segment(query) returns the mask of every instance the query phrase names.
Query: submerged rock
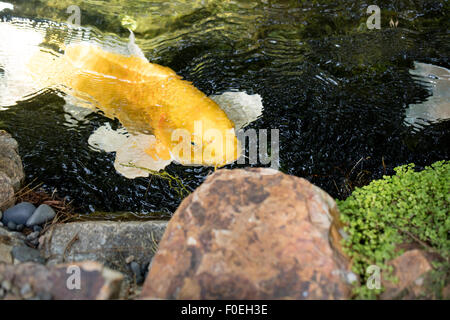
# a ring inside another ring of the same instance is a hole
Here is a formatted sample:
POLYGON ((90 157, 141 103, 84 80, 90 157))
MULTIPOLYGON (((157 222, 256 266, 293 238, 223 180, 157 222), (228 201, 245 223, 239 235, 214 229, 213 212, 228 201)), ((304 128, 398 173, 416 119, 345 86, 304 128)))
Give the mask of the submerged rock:
POLYGON ((32 215, 26 222, 26 226, 30 227, 43 224, 53 219, 56 215, 55 211, 49 206, 45 204, 42 204, 36 209, 32 215))
POLYGON ((171 220, 154 258, 142 292, 142 298, 182 299, 349 299, 351 287, 347 280, 349 263, 341 252, 340 243, 338 212, 335 201, 325 192, 303 179, 283 174, 270 169, 251 169, 247 170, 219 170, 209 177, 196 191, 183 201, 171 220))
POLYGON ((127 257, 134 256, 133 261, 140 265, 148 263, 152 258, 157 248, 157 245, 163 234, 167 224, 165 221, 149 221, 123 222, 101 221, 93 221, 91 222, 79 222, 55 225, 40 238, 40 248, 42 255, 48 259, 47 263, 51 265, 66 262, 75 262, 87 260, 96 261, 102 263, 111 268, 126 273, 132 280, 134 276, 133 272, 129 267, 127 263, 127 257))
POLYGON ((21 224, 24 225, 26 224, 28 219, 32 216, 36 209, 36 208, 33 204, 26 202, 22 202, 7 210, 4 213, 2 223, 7 224, 10 222, 16 223, 14 224, 19 225, 21 224))

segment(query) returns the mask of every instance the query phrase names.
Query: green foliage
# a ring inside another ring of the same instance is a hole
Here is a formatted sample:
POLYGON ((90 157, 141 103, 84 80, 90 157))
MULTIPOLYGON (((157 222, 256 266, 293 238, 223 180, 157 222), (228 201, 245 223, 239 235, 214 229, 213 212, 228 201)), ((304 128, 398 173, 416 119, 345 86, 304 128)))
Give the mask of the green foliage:
MULTIPOLYGON (((350 197, 343 201, 338 201, 342 222, 347 225, 344 229, 348 236, 344 241, 344 250, 353 260, 353 271, 360 276, 361 284, 365 284, 368 276, 365 271, 369 265, 376 265, 381 268, 384 280, 391 271, 386 264, 391 259, 403 253, 398 248, 398 244, 409 243, 415 243, 421 245, 424 249, 439 255, 441 262, 437 264, 436 271, 444 272, 448 278, 450 245, 449 237, 450 231, 449 205, 450 201, 450 161, 439 161, 419 172, 414 171, 414 164, 407 165, 395 168, 396 175, 392 176, 384 176, 383 179, 372 181, 369 185, 355 190, 350 197)), ((375 298, 381 291, 370 290, 364 285, 355 287, 355 295, 359 298, 375 298)))

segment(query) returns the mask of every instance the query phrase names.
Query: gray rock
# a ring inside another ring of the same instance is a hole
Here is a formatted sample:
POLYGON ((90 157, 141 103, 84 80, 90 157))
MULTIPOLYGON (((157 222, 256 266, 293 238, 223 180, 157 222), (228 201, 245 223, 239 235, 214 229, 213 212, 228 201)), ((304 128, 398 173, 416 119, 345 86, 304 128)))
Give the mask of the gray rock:
POLYGON ((54 210, 49 206, 45 204, 42 204, 36 209, 30 218, 26 221, 26 226, 30 227, 43 224, 51 220, 55 217, 56 214, 54 210))
POLYGON ((3 227, 4 226, 2 222, 0 222, 0 227, 3 227))
POLYGON ((36 226, 33 226, 33 231, 36 232, 40 232, 44 229, 40 226, 38 225, 34 225, 36 226))
POLYGON ((4 228, 0 228, 0 243, 3 243, 7 245, 17 246, 21 245, 25 245, 25 236, 21 233, 13 231, 9 231, 9 230, 4 228))
POLYGON ((135 277, 135 278, 137 284, 142 284, 144 280, 141 270, 141 268, 137 262, 133 261, 130 263, 130 268, 133 273, 135 277))
POLYGON ((26 224, 27 220, 33 215, 33 213, 36 209, 36 208, 33 204, 26 202, 22 202, 9 209, 4 212, 3 219, 3 223, 7 223, 11 221, 15 223, 16 225, 19 224, 26 224))
POLYGON ((15 231, 17 226, 14 222, 10 221, 7 223, 7 227, 12 231, 15 231))
POLYGON ((28 234, 26 238, 26 240, 31 241, 37 239, 39 236, 39 232, 33 232, 29 234, 28 234))
MULTIPOLYGON (((6 229, 0 229, 0 263, 5 263, 10 264, 14 263, 14 260, 12 252, 15 246, 25 246, 25 238, 22 233, 15 232, 11 232, 6 229)), ((1 280, 1 274, 0 276, 0 282, 1 280)))
POLYGON ((150 262, 157 248, 157 245, 161 239, 167 225, 167 221, 143 221, 123 222, 101 221, 92 221, 90 222, 78 222, 53 225, 44 235, 40 237, 40 249, 44 258, 48 259, 47 263, 51 265, 59 263, 83 261, 88 260, 99 262, 112 269, 120 271, 126 274, 129 280, 133 279, 134 275, 125 261, 127 257, 134 256, 134 260, 139 266, 150 262))
POLYGON ((23 298, 28 299, 32 297, 33 295, 32 289, 30 284, 28 283, 27 283, 23 285, 20 290, 20 294, 23 298))
POLYGON ((44 259, 40 254, 39 250, 31 248, 27 246, 17 246, 12 249, 12 255, 15 263, 31 262, 42 263, 40 264, 46 263, 44 259))
POLYGON ((20 232, 23 231, 23 230, 25 226, 22 224, 20 224, 16 226, 16 231, 20 232))

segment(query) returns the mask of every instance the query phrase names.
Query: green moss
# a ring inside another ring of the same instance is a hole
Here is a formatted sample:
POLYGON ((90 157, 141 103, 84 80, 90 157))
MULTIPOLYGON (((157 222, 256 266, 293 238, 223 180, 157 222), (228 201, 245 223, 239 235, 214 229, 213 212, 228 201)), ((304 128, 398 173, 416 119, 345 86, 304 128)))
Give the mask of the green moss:
POLYGON ((356 298, 375 298, 382 290, 369 290, 365 285, 368 275, 365 271, 369 265, 378 265, 381 269, 383 279, 388 279, 391 271, 386 264, 391 259, 401 254, 402 250, 397 250, 399 244, 410 243, 415 243, 421 246, 426 250, 434 253, 439 259, 434 265, 437 276, 444 285, 449 275, 450 231, 449 205, 450 201, 450 161, 439 161, 419 172, 414 171, 414 163, 396 168, 394 176, 384 176, 383 179, 373 181, 367 186, 355 190, 350 197, 343 201, 338 201, 342 221, 346 224, 345 230, 348 236, 343 242, 347 254, 353 259, 353 271, 360 276, 361 282, 355 289, 356 298))

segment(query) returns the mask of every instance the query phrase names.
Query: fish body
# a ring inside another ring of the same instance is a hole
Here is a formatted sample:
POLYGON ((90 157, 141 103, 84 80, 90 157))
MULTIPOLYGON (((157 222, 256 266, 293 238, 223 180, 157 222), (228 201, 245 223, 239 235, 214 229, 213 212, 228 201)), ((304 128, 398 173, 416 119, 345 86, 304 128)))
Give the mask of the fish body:
POLYGON ((100 109, 108 117, 118 119, 129 132, 152 133, 156 138, 157 144, 148 147, 147 152, 162 159, 172 158, 185 165, 207 165, 219 167, 236 160, 240 155, 240 146, 234 131, 234 124, 217 104, 189 82, 184 80, 170 68, 151 63, 138 56, 128 56, 107 51, 90 44, 69 45, 62 56, 41 51, 30 60, 28 66, 33 78, 43 86, 55 86, 84 102, 83 106, 100 109))

